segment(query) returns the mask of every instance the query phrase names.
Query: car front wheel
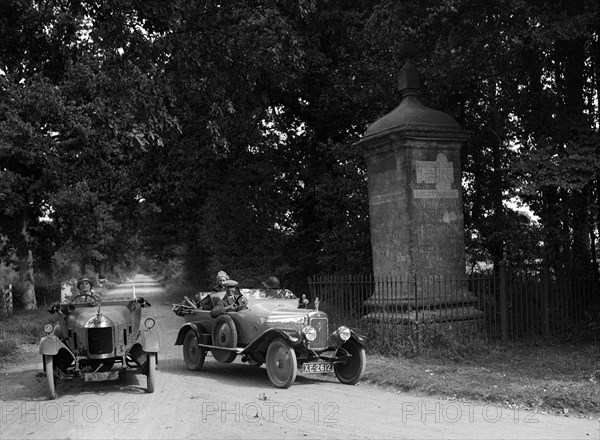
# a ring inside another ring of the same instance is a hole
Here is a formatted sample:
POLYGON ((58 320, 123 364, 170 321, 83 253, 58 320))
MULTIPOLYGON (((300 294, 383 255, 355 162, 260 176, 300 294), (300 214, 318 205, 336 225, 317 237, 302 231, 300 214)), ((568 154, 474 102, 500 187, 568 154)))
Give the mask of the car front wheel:
POLYGON ((295 380, 297 373, 297 358, 294 350, 289 344, 282 339, 276 339, 268 346, 266 357, 266 362, 267 372, 270 380, 275 387, 282 388, 288 388, 295 380))
POLYGON ((183 355, 186 366, 189 370, 198 371, 202 369, 205 360, 206 354, 206 350, 198 345, 198 341, 196 336, 193 331, 188 331, 184 339, 183 348, 183 355))
POLYGON ((148 358, 147 363, 148 361, 147 387, 147 393, 153 393, 155 388, 155 377, 157 358, 157 353, 147 353, 148 358))
POLYGON ((334 368, 336 376, 341 383, 352 385, 356 384, 362 377, 365 371, 366 365, 366 356, 365 349, 356 341, 352 339, 348 339, 336 352, 336 357, 341 358, 345 358, 343 363, 335 363, 334 368))
POLYGON ((53 360, 53 356, 49 355, 43 355, 44 363, 49 391, 49 398, 53 400, 56 399, 55 382, 54 377, 53 360))

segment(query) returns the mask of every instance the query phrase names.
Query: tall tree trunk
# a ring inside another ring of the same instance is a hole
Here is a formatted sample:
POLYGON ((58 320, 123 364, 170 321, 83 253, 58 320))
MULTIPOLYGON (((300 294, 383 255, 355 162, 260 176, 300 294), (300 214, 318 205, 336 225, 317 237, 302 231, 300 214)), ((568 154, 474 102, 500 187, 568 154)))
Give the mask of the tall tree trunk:
POLYGON ((21 235, 22 242, 20 248, 19 257, 20 261, 19 276, 20 283, 24 291, 21 300, 25 309, 28 310, 37 309, 37 305, 35 291, 33 261, 33 255, 31 247, 31 238, 29 232, 29 227, 30 215, 29 211, 26 207, 23 213, 21 235))
MULTIPOLYGON (((559 141, 564 151, 565 160, 569 160, 569 154, 577 153, 578 149, 583 148, 584 139, 591 123, 585 113, 584 89, 585 85, 585 38, 579 37, 566 40, 557 40, 557 58, 562 71, 561 92, 563 96, 563 126, 560 132, 560 137, 559 141)), ((589 200, 587 187, 573 189, 564 193, 570 215, 565 217, 567 231, 570 231, 570 265, 569 270, 589 270, 590 263, 589 200)), ((574 15, 580 12, 583 5, 581 1, 577 0, 568 2, 565 6, 569 15, 574 15)))
POLYGON ((489 241, 488 248, 495 266, 501 261, 505 259, 505 245, 506 223, 505 212, 503 202, 503 191, 505 188, 505 178, 504 174, 506 165, 505 160, 504 147, 501 140, 505 138, 505 121, 501 113, 499 103, 498 86, 493 80, 487 90, 489 102, 488 127, 488 133, 487 142, 491 151, 491 162, 492 168, 490 176, 492 183, 489 187, 492 212, 492 233, 493 239, 489 241))

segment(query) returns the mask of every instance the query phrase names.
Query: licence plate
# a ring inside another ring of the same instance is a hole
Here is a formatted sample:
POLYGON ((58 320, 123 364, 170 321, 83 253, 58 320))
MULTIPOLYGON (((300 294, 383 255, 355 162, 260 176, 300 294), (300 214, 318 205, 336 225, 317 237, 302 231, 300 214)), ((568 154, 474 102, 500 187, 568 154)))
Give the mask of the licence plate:
POLYGON ((333 372, 333 363, 319 362, 307 362, 302 365, 302 373, 326 373, 333 372))
POLYGON ((115 380, 119 379, 119 370, 112 370, 114 371, 98 372, 87 372, 83 373, 84 382, 89 382, 104 381, 115 380))

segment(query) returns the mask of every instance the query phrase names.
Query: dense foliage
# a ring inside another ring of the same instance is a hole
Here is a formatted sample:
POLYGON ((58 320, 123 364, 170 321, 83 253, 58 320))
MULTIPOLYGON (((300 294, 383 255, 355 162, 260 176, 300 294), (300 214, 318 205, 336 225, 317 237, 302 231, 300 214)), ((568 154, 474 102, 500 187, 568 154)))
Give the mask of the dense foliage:
POLYGON ((600 221, 600 150, 599 146, 600 18, 598 2, 590 0, 553 1, 533 0, 427 0, 395 2, 348 0, 4 0, 0 22, 0 243, 0 259, 19 268, 31 304, 34 268, 59 278, 85 272, 103 273, 135 264, 141 255, 167 267, 178 266, 193 285, 207 287, 216 271, 223 268, 248 285, 275 274, 291 287, 303 285, 307 275, 368 272, 371 267, 366 180, 362 153, 354 145, 368 126, 399 103, 394 81, 402 64, 398 49, 405 39, 416 43, 420 52, 416 60, 423 79, 421 99, 426 105, 449 113, 474 134, 463 148, 465 222, 470 260, 546 261, 557 270, 586 270, 597 266, 597 237, 600 221), (514 197, 528 203, 540 220, 535 223, 508 206, 514 197))

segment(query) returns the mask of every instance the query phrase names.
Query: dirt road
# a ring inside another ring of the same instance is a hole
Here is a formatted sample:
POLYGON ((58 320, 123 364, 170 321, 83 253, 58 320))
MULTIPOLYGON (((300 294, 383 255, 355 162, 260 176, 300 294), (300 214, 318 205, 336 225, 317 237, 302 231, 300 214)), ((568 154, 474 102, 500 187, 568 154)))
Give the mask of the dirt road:
POLYGON ((171 312, 171 304, 161 299, 162 289, 146 276, 135 277, 136 293, 152 302, 152 307, 145 310, 145 315, 154 317, 161 332, 161 343, 155 393, 145 393, 145 376, 127 376, 116 382, 82 383, 77 380, 57 383, 58 400, 47 400, 46 380, 42 373, 41 357, 33 346, 18 365, 0 373, 0 439, 110 439, 251 438, 270 439, 293 438, 370 438, 545 439, 600 439, 600 421, 544 415, 493 406, 427 398, 385 391, 364 383, 353 386, 341 385, 332 378, 299 376, 294 384, 287 390, 276 389, 270 384, 265 367, 253 368, 236 361, 231 364, 219 364, 208 355, 204 370, 197 372, 188 371, 184 364, 180 347, 173 346, 178 329, 184 320, 171 312))

